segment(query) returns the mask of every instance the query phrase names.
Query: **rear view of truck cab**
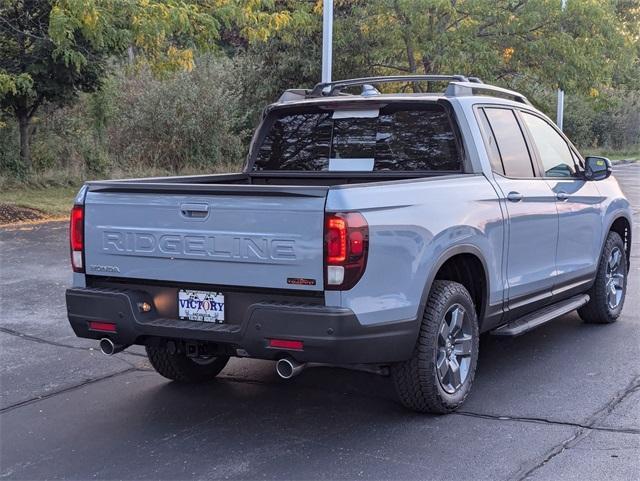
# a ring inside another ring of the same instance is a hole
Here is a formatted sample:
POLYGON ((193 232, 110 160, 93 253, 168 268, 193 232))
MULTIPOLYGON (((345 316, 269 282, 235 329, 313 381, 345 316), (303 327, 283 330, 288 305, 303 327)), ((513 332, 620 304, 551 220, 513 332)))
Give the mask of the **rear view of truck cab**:
POLYGON ((267 109, 255 134, 243 173, 88 182, 79 192, 71 214, 70 243, 74 281, 66 296, 69 320, 77 336, 98 340, 104 353, 113 355, 132 345, 144 345, 152 365, 163 377, 180 382, 203 382, 217 377, 231 356, 274 360, 279 377, 290 378, 300 373, 308 363, 354 366, 392 375, 401 402, 416 411, 449 412, 462 404, 471 390, 477 362, 479 333, 505 324, 505 245, 508 241, 505 198, 492 178, 480 127, 461 97, 473 97, 479 87, 497 94, 506 105, 521 105, 527 101, 520 95, 459 76, 424 76, 404 78, 375 78, 320 84, 311 90, 291 90, 267 109), (370 84, 415 81, 447 82, 446 94, 381 94, 370 84))

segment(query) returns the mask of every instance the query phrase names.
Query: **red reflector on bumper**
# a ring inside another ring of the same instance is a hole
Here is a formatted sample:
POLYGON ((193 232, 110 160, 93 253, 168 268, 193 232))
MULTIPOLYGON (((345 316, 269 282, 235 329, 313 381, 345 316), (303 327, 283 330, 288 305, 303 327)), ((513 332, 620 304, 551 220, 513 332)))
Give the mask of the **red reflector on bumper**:
POLYGON ((273 339, 269 339, 269 347, 293 350, 303 350, 303 341, 289 340, 273 339))
POLYGON ((117 332, 116 324, 112 323, 103 322, 95 321, 89 321, 89 328, 90 330, 107 332, 117 332))

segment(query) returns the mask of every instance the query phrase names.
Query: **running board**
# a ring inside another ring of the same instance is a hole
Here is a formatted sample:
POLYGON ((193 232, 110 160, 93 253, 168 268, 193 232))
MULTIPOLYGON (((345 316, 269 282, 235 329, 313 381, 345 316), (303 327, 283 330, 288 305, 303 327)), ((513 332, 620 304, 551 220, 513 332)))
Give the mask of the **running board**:
POLYGON ((497 336, 514 337, 523 334, 578 308, 587 303, 590 299, 588 295, 579 295, 546 307, 540 310, 522 317, 496 329, 490 332, 492 335, 497 336))

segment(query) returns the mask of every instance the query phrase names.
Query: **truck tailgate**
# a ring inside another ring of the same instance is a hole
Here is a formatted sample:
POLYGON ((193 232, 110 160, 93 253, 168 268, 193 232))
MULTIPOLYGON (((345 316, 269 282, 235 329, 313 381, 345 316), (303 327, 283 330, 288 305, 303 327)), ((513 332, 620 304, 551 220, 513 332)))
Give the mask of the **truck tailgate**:
POLYGON ((169 192, 154 192, 148 183, 144 188, 89 188, 85 198, 85 262, 87 275, 167 281, 179 283, 315 290, 323 290, 323 225, 326 188, 310 187, 309 192, 256 186, 227 186, 223 189, 200 190, 180 194, 178 186, 172 186, 169 192))

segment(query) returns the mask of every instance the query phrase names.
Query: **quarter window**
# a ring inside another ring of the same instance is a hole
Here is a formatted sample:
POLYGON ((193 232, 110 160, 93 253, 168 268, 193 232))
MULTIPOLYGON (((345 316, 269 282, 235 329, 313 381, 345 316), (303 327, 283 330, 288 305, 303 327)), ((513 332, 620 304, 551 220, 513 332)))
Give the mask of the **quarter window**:
POLYGON ((576 167, 570 149, 566 142, 557 132, 554 128, 541 118, 535 115, 524 112, 522 112, 522 117, 530 133, 537 148, 546 177, 572 177, 576 172, 576 167))
POLYGON ((509 109, 499 108, 486 108, 485 111, 490 124, 492 133, 495 138, 504 170, 505 175, 509 177, 528 178, 535 176, 532 161, 523 134, 513 111, 509 109))

